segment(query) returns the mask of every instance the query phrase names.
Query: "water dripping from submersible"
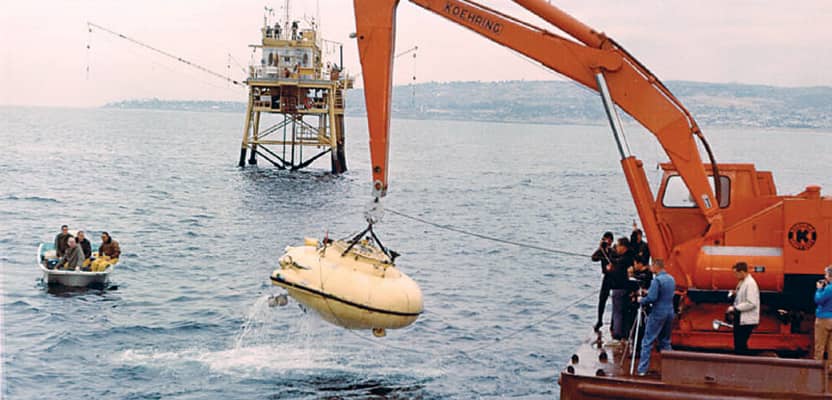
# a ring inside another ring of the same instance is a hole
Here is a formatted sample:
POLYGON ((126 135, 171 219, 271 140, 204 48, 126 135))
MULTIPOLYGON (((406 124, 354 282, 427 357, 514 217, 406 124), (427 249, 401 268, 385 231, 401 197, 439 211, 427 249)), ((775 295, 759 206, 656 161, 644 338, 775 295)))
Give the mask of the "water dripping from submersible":
POLYGON ((269 302, 271 296, 267 295, 262 295, 256 299, 254 303, 250 308, 241 326, 240 331, 235 338, 233 344, 233 349, 241 349, 247 344, 257 344, 262 338, 264 323, 268 322, 272 312, 269 302))

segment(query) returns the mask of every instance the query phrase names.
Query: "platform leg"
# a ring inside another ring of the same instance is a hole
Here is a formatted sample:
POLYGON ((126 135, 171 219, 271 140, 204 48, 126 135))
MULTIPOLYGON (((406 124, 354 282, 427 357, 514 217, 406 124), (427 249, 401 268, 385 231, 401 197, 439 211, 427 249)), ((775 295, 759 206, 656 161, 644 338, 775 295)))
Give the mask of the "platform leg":
POLYGON ((336 124, 335 124, 337 136, 337 145, 336 149, 337 157, 339 165, 339 169, 337 173, 344 173, 348 170, 345 152, 345 143, 344 122, 343 115, 337 115, 336 118, 336 124))
MULTIPOLYGON (((248 147, 249 141, 249 134, 251 126, 251 122, 253 102, 253 95, 251 91, 249 93, 246 113, 246 117, 244 125, 244 129, 241 146, 241 151, 239 160, 238 165, 240 167, 245 167, 246 152, 248 147)), ((252 157, 254 153, 252 150, 252 157)))
POLYGON ((255 112, 252 135, 253 139, 251 145, 251 150, 250 157, 248 161, 249 165, 257 165, 257 143, 259 139, 259 129, 261 113, 259 112, 255 112))
POLYGON ((241 150, 238 166, 241 167, 245 167, 245 163, 246 155, 247 150, 246 147, 242 147, 241 150))

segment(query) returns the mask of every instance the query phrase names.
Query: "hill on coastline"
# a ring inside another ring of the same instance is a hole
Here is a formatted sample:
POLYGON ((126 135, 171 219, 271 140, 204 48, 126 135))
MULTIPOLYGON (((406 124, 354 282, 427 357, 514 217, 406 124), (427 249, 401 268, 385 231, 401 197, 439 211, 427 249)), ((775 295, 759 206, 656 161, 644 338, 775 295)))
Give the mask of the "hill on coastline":
MULTIPOLYGON (((392 102, 393 116, 397 118, 512 122, 558 124, 605 124, 606 120, 599 97, 592 91, 571 82, 559 81, 504 81, 500 82, 433 82, 395 87, 392 102)), ((832 129, 832 87, 802 87, 790 88, 759 85, 671 81, 666 84, 689 110, 701 126, 832 129)), ((245 112, 245 103, 229 101, 172 101, 150 99, 146 100, 127 100, 104 105, 109 108, 156 109, 199 111, 245 112)), ((346 92, 347 116, 366 116, 362 90, 356 89, 346 92)))

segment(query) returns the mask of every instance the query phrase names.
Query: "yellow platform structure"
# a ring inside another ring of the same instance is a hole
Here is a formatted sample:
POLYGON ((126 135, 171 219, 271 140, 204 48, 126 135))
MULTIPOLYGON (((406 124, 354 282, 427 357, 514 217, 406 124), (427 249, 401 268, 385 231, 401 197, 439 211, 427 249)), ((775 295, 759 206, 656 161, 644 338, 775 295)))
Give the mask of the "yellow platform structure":
MULTIPOLYGON (((249 75, 245 83, 248 88, 248 100, 239 161, 239 166, 244 167, 248 152, 248 164, 257 165, 258 157, 266 160, 279 169, 299 170, 306 167, 319 158, 329 153, 331 160, 331 172, 338 174, 347 170, 344 146, 344 90, 352 87, 353 79, 343 73, 343 52, 339 64, 325 62, 322 56, 322 47, 325 41, 319 37, 314 21, 309 27, 301 28, 299 21, 288 22, 288 16, 282 27, 280 23, 270 24, 266 16, 262 30, 262 43, 250 46, 262 56, 249 67, 249 75), (304 154, 304 148, 311 149, 304 154)), ((338 47, 338 43, 326 42, 338 47)))

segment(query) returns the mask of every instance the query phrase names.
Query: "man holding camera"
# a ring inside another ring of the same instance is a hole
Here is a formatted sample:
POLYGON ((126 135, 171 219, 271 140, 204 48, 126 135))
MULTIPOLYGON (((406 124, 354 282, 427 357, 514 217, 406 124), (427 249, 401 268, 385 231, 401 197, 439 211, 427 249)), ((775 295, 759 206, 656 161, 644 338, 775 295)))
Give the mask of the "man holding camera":
POLYGON ((750 336, 754 328, 759 324, 760 304, 760 299, 759 288, 755 280, 748 272, 748 265, 744 262, 738 262, 732 268, 738 281, 739 281, 734 295, 734 304, 727 309, 727 314, 734 314, 733 322, 734 328, 733 327, 734 348, 735 354, 741 355, 745 355, 749 354, 747 343, 750 336))
POLYGON ((817 288, 814 299, 817 306, 814 329, 814 358, 817 360, 823 360, 825 351, 832 351, 832 346, 830 346, 832 339, 832 285, 828 285, 832 280, 832 265, 825 267, 825 278, 817 282, 817 288))
POLYGON ((597 317, 597 321, 594 327, 595 332, 599 331, 603 324, 603 317, 606 303, 609 297, 612 286, 611 278, 609 274, 610 270, 609 266, 613 252, 613 242, 614 238, 612 232, 605 232, 602 238, 598 248, 592 255, 592 261, 601 263, 601 270, 603 278, 599 296, 598 310, 597 317))

